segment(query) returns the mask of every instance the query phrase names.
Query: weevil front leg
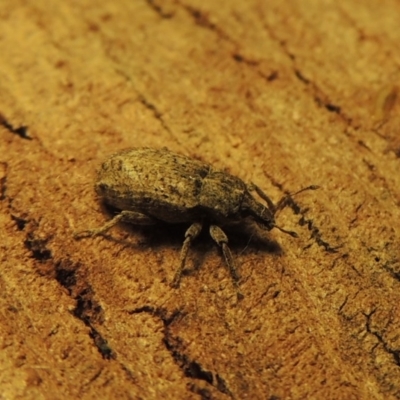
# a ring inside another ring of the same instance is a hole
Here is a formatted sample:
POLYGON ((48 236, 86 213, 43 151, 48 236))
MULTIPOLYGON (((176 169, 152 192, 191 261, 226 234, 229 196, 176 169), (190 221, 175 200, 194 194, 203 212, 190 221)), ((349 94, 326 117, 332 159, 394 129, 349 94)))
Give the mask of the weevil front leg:
POLYGON ((307 187, 303 188, 296 192, 287 194, 280 199, 276 205, 272 201, 258 186, 253 183, 247 185, 248 191, 255 191, 263 200, 267 202, 269 208, 273 215, 276 215, 278 211, 280 211, 289 205, 292 200, 292 197, 304 191, 311 190, 315 190, 320 187, 317 185, 311 185, 307 187))
POLYGON ((228 246, 228 238, 221 228, 216 225, 210 225, 210 234, 212 238, 222 249, 225 261, 229 269, 231 276, 233 284, 237 292, 238 299, 244 298, 239 288, 239 282, 238 284, 240 278, 235 267, 235 263, 230 250, 228 246))
POLYGON ((274 214, 275 212, 276 207, 272 200, 256 185, 253 183, 251 183, 247 185, 247 190, 251 192, 251 191, 255 191, 268 205, 269 210, 274 214))
POLYGON ((120 222, 124 222, 129 223, 136 225, 151 225, 156 223, 156 220, 144 214, 137 212, 124 210, 102 226, 96 229, 85 230, 74 233, 74 238, 79 239, 87 237, 92 237, 97 236, 106 232, 115 225, 120 222))
POLYGON ((188 252, 192 242, 200 233, 202 229, 203 223, 201 222, 196 222, 189 227, 185 233, 185 239, 181 249, 180 258, 180 264, 176 272, 173 280, 171 286, 175 288, 178 288, 188 252))

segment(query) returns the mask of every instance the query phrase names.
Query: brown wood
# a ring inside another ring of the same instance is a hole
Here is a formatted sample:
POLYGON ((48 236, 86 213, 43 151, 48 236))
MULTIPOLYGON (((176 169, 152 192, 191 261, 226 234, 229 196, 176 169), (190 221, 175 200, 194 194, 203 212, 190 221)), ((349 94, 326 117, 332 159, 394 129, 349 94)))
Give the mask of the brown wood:
POLYGON ((105 398, 182 399, 400 399, 400 99, 400 2, 392 0, 351 1, 164 1, 150 0, 35 2, 2 0, 0 6, 0 399, 93 399, 105 398), (99 226, 109 217, 92 191, 95 171, 100 162, 113 152, 129 146, 162 146, 223 168, 247 181, 254 181, 274 199, 311 184, 321 185, 320 191, 303 193, 276 218, 281 227, 299 232, 299 240, 275 230, 268 234, 252 228, 246 233, 230 233, 232 253, 239 266, 245 298, 239 303, 221 255, 205 231, 189 254, 188 270, 178 291, 169 287, 177 266, 185 227, 139 228, 120 225, 104 237, 74 241, 73 231, 99 226))

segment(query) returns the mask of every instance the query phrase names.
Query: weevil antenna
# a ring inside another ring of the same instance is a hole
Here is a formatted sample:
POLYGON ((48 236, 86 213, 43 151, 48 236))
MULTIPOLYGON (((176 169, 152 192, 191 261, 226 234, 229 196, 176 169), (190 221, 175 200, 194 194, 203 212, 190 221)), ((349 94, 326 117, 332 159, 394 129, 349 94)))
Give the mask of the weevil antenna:
POLYGON ((292 197, 297 195, 305 191, 310 190, 316 190, 321 186, 315 185, 310 185, 310 186, 303 188, 296 192, 287 194, 287 195, 282 198, 277 204, 274 209, 274 215, 276 216, 278 212, 279 212, 283 209, 290 204, 290 202, 292 199, 292 197))
POLYGON ((297 233, 293 231, 289 231, 284 229, 277 225, 273 226, 282 232, 287 234, 295 238, 298 238, 299 237, 297 233))

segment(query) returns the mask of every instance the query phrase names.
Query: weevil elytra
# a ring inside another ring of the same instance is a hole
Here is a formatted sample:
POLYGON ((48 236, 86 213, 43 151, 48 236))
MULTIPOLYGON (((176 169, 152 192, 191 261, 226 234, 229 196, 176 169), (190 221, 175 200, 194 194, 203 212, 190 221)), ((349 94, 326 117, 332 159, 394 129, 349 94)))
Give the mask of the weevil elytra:
MULTIPOLYGON (((96 192, 106 203, 121 211, 115 217, 98 229, 86 230, 75 234, 76 238, 95 236, 103 233, 121 221, 139 225, 151 225, 160 221, 166 223, 191 223, 185 234, 180 256, 180 262, 171 285, 178 288, 187 255, 192 242, 201 232, 203 225, 208 224, 210 236, 220 246, 234 285, 240 298, 239 278, 231 252, 228 246, 228 239, 221 226, 251 218, 267 231, 276 228, 296 238, 297 233, 280 228, 275 222, 275 214, 287 206, 291 199, 290 195, 285 196, 275 205, 269 197, 255 184, 246 184, 236 177, 197 160, 174 153, 165 148, 160 149, 146 148, 134 148, 121 151, 113 155, 102 164, 95 185, 96 192), (252 192, 256 193, 266 204, 261 203, 253 197, 252 192)), ((318 186, 308 186, 295 194, 307 190, 314 190, 318 186)))

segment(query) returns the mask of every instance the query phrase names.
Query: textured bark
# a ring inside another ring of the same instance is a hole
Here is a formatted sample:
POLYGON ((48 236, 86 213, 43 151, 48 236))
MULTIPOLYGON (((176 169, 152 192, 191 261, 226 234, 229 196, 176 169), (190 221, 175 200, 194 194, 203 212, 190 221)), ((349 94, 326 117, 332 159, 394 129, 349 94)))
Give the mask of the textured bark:
POLYGON ((348 1, 174 0, 36 1, 0 0, 0 399, 182 398, 317 399, 400 399, 400 138, 400 71, 400 3, 394 0, 348 1), (93 183, 96 168, 107 155, 129 146, 163 147, 203 160, 258 185, 276 201, 284 194, 312 184, 322 185, 319 191, 302 193, 276 218, 279 225, 300 234, 297 240, 276 230, 268 234, 254 228, 228 234, 241 277, 242 302, 238 300, 219 250, 204 231, 189 254, 187 271, 178 290, 169 287, 178 263, 185 226, 130 227, 122 224, 103 237, 75 241, 72 232, 99 226, 109 217, 94 194, 93 183))

